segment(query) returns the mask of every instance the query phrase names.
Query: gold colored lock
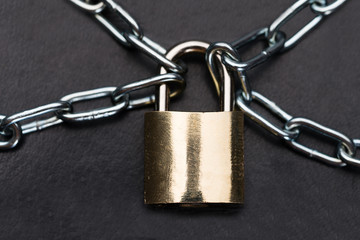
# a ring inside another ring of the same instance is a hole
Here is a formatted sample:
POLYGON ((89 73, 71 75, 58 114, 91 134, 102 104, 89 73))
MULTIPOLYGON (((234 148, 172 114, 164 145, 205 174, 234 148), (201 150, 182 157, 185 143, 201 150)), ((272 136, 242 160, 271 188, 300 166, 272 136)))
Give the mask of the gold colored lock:
MULTIPOLYGON (((159 86, 158 111, 145 113, 145 165, 144 188, 144 204, 167 205, 174 205, 184 207, 198 207, 216 205, 224 205, 231 206, 243 203, 243 183, 244 179, 243 156, 243 113, 239 111, 233 111, 233 87, 232 79, 225 68, 223 69, 221 95, 223 99, 221 112, 186 112, 168 111, 168 90, 166 85, 159 86)), ((192 52, 198 52, 205 53, 210 44, 198 41, 190 41, 178 45, 169 51, 166 57, 175 61, 183 55, 192 52)), ((162 69, 160 73, 165 73, 166 69, 162 69)))

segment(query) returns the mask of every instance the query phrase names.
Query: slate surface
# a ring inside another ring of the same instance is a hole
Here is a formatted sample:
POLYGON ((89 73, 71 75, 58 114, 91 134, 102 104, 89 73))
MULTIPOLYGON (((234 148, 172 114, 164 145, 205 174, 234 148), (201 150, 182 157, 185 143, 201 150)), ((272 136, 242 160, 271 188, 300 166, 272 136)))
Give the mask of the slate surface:
MULTIPOLYGON (((244 207, 234 211, 214 210, 189 211, 170 209, 152 209, 143 205, 143 113, 153 109, 149 107, 125 113, 118 117, 92 124, 58 126, 39 133, 25 136, 18 149, 0 153, 0 239, 228 239, 357 239, 360 233, 358 225, 360 209, 360 171, 353 168, 337 169, 306 158, 290 150, 281 142, 246 120, 245 139, 246 187, 244 207)), ((158 67, 144 55, 120 46, 91 18, 65 1, 29 0, 2 1, 0 9, 1 114, 10 114, 55 101, 69 93, 106 86, 115 86, 156 75, 158 67)), ((359 58, 359 17, 360 1, 350 1, 341 10, 329 17, 294 49, 278 57, 249 73, 253 88, 267 96, 295 116, 305 116, 357 138, 360 132, 358 103, 360 86, 358 66, 359 58)), ((254 29, 267 25, 293 2, 284 0, 258 1, 233 0, 179 1, 158 0, 154 1, 135 1, 125 0, 121 3, 139 22, 147 35, 167 48, 181 41, 192 39, 215 41, 232 41, 254 29)), ((173 109, 193 111, 218 109, 207 69, 199 57, 189 61, 188 86, 183 96, 171 105, 173 109)), ((293 32, 310 18, 300 16, 286 28, 293 32)), ((321 145, 331 154, 334 147, 311 140, 312 146, 321 145)), ((81 109, 96 105, 94 102, 76 105, 81 109)))

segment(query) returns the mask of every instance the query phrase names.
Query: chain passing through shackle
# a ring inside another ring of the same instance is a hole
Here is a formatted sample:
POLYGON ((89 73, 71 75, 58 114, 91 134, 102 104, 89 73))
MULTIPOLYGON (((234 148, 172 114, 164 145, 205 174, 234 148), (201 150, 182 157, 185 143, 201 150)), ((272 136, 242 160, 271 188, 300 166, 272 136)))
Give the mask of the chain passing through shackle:
MULTIPOLYGON (((159 86, 159 104, 158 111, 145 113, 145 157, 144 200, 145 204, 166 206, 171 205, 186 207, 213 206, 213 205, 230 206, 238 205, 243 203, 243 183, 244 179, 243 158, 243 114, 239 111, 233 111, 234 102, 233 97, 234 93, 233 80, 225 68, 221 68, 223 79, 214 79, 215 85, 221 83, 222 108, 220 112, 188 112, 168 111, 168 92, 166 84, 159 86)), ((166 57, 175 61, 186 54, 195 53, 201 53, 205 54, 210 44, 205 42, 197 41, 188 41, 177 45, 167 52, 166 57)), ((162 68, 159 73, 163 74, 167 71, 162 68)), ((219 62, 221 57, 216 56, 219 62)))
POLYGON ((222 56, 222 64, 227 67, 239 73, 244 77, 240 78, 240 87, 237 91, 236 101, 237 105, 245 114, 249 118, 274 135, 285 141, 291 148, 304 154, 310 158, 314 158, 333 166, 343 167, 349 164, 355 166, 360 167, 360 160, 355 157, 356 150, 359 146, 357 139, 352 139, 337 131, 322 125, 306 118, 294 117, 283 110, 273 102, 264 96, 250 88, 249 80, 246 77, 246 71, 250 70, 269 59, 274 55, 288 50, 293 47, 309 32, 319 24, 319 22, 339 8, 347 0, 337 0, 329 4, 324 0, 298 0, 267 27, 254 31, 235 41, 231 44, 223 43, 217 43, 213 46, 222 56), (304 129, 310 130, 311 133, 324 136, 326 139, 335 140, 338 144, 336 148, 336 156, 331 156, 310 148, 298 142, 298 139, 304 129), (316 17, 291 37, 289 39, 281 29, 283 26, 299 13, 309 6, 316 17), (257 40, 265 40, 267 47, 256 56, 246 61, 241 61, 238 55, 234 54, 241 48, 257 40), (283 127, 278 127, 252 108, 251 105, 256 103, 259 104, 269 111, 284 122, 283 127))
MULTIPOLYGON (((351 165, 360 166, 360 160, 355 157, 356 148, 360 147, 360 140, 352 139, 341 133, 306 118, 300 118, 291 116, 266 97, 255 91, 250 86, 250 82, 246 75, 247 71, 270 59, 274 55, 290 49, 299 43, 301 39, 329 15, 334 12, 346 2, 346 0, 334 0, 330 2, 325 0, 298 0, 275 19, 272 23, 265 27, 250 33, 230 44, 220 42, 212 44, 207 51, 207 63, 216 87, 219 94, 223 94, 220 98, 229 108, 224 111, 234 108, 227 102, 233 102, 233 94, 228 94, 231 90, 225 78, 232 76, 239 86, 236 97, 236 105, 251 119, 259 124, 271 133, 286 141, 292 148, 309 156, 336 166, 342 166, 351 165), (321 134, 338 142, 336 157, 321 154, 317 151, 300 144, 298 139, 303 129, 308 129, 316 134, 321 134), (315 17, 290 38, 287 33, 282 30, 285 25, 305 9, 310 9, 315 17), (265 41, 266 47, 258 55, 248 60, 242 61, 238 50, 255 41, 265 41), (263 116, 251 108, 254 103, 258 103, 281 119, 284 123, 283 127, 279 127, 269 121, 263 116)), ((0 149, 3 150, 15 147, 23 135, 45 129, 66 122, 75 122, 90 121, 115 115, 127 109, 132 109, 149 104, 153 104, 156 100, 155 93, 135 100, 130 97, 130 93, 150 86, 160 86, 157 103, 160 111, 167 111, 168 101, 168 96, 173 97, 181 93, 185 85, 184 80, 180 75, 186 70, 168 55, 165 48, 148 38, 139 24, 121 5, 112 0, 93 1, 89 0, 68 0, 84 11, 94 16, 110 33, 117 41, 127 47, 134 47, 149 56, 163 67, 162 75, 118 87, 107 87, 70 94, 58 101, 11 115, 0 115, 0 149), (108 96, 112 102, 111 106, 78 113, 73 112, 73 102, 87 101, 108 96), (108 13, 113 14, 123 20, 125 27, 118 27, 112 19, 108 17, 108 13), (173 84, 171 93, 169 94, 167 84, 173 84)))

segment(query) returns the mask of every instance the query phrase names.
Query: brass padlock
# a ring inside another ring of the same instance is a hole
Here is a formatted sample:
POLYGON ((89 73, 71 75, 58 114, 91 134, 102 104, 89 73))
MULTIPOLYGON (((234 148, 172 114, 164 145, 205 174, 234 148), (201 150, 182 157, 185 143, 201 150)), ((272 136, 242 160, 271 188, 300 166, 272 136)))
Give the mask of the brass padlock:
MULTIPOLYGON (((165 84, 159 87, 158 111, 145 113, 145 156, 144 199, 145 204, 166 205, 173 205, 185 207, 197 207, 215 205, 227 205, 231 206, 243 203, 243 183, 244 179, 243 156, 243 113, 239 111, 233 111, 233 88, 226 94, 222 94, 223 98, 221 112, 187 112, 167 111, 168 101, 168 90, 165 84)), ((172 60, 176 60, 183 55, 192 52, 200 52, 205 53, 209 45, 208 43, 196 41, 181 43, 169 51, 166 57, 172 60)), ((223 71, 223 85, 232 86, 232 80, 227 71, 223 71)), ((162 69, 160 73, 165 73, 166 69, 162 69)))

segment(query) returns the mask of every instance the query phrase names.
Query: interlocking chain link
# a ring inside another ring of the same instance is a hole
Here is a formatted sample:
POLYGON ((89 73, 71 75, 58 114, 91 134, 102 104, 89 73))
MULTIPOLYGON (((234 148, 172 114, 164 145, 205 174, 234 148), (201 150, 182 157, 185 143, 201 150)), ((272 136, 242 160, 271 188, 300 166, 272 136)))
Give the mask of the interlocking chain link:
POLYGON ((104 0, 97 3, 92 3, 88 1, 76 0, 69 0, 83 10, 91 14, 110 32, 112 36, 122 44, 127 47, 134 47, 147 55, 155 61, 167 69, 173 72, 180 73, 184 72, 184 70, 181 66, 170 60, 165 57, 166 49, 161 46, 145 36, 143 30, 134 18, 122 7, 117 3, 112 0, 104 0), (120 17, 128 25, 128 29, 118 29, 103 13, 108 10, 114 13, 120 17))
MULTIPOLYGON (((253 91, 249 91, 250 88, 241 83, 237 95, 236 102, 238 106, 245 114, 249 118, 274 135, 284 140, 289 146, 311 158, 314 158, 334 166, 343 167, 348 164, 360 167, 360 159, 355 159, 356 148, 360 147, 360 140, 352 139, 341 133, 333 129, 329 128, 309 119, 300 117, 294 117, 283 110, 273 102, 257 92, 253 91), (299 137, 305 128, 313 134, 319 134, 337 142, 336 151, 336 156, 332 156, 322 153, 316 149, 312 149, 298 142, 299 137), (281 120, 284 123, 282 127, 278 127, 250 107, 255 103, 259 104, 264 108, 281 120)), ((325 17, 329 15, 342 5, 347 0, 339 0, 329 4, 323 0, 299 0, 284 12, 271 24, 267 27, 255 31, 236 41, 231 44, 223 43, 216 43, 212 45, 219 45, 226 46, 222 52, 222 62, 231 69, 238 72, 243 72, 251 69, 270 58, 274 54, 288 50, 294 46, 325 17), (315 15, 313 19, 290 38, 286 37, 286 34, 280 30, 286 23, 307 7, 309 7, 315 15), (258 39, 261 39, 267 42, 268 47, 255 57, 247 61, 241 61, 230 52, 237 50, 258 39)))
POLYGON ((5 150, 15 147, 19 142, 22 135, 42 130, 46 128, 60 124, 64 122, 76 122, 91 121, 99 119, 106 118, 116 115, 125 110, 144 106, 155 102, 155 96, 151 95, 135 99, 131 98, 130 93, 141 89, 158 86, 165 83, 169 85, 172 92, 169 97, 175 97, 181 93, 185 86, 184 79, 179 75, 175 73, 168 73, 116 87, 107 87, 74 93, 64 96, 59 101, 32 109, 24 111, 8 116, 0 115, 0 133, 7 141, 0 141, 0 150, 5 150), (76 113, 73 112, 73 104, 77 102, 89 101, 109 96, 112 101, 112 106, 94 109, 87 111, 76 113), (29 119, 40 118, 29 123, 21 124, 22 121, 31 120, 29 119), (44 119, 43 117, 50 113, 54 115, 44 119))

